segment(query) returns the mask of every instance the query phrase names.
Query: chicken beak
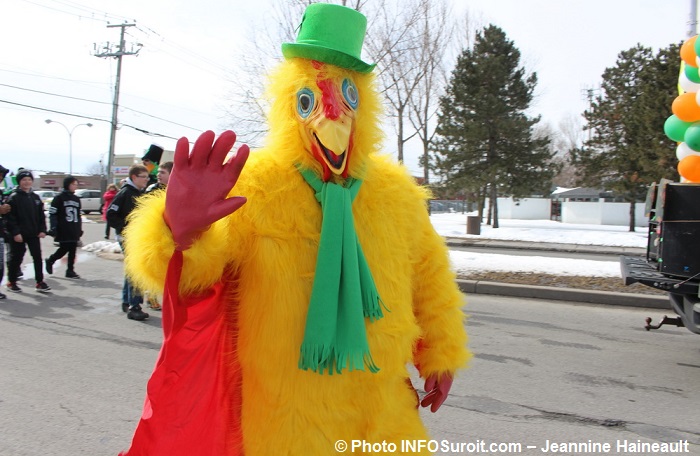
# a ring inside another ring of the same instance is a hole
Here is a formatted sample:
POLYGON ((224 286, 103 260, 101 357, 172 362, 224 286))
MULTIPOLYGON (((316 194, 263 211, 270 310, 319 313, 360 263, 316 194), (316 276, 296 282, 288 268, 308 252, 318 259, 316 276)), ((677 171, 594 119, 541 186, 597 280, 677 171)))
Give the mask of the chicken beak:
POLYGON ((348 116, 344 115, 334 121, 326 118, 321 118, 313 129, 314 147, 318 148, 315 155, 321 158, 329 168, 333 174, 342 175, 347 165, 347 160, 351 141, 352 127, 352 119, 348 116))

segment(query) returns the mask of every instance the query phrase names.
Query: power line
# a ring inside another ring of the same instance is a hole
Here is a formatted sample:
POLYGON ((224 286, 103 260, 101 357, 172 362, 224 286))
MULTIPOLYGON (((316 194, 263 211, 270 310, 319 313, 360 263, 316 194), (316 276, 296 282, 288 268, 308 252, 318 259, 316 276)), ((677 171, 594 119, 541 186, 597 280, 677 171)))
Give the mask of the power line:
MULTIPOLYGON (((45 4, 40 3, 36 0, 23 0, 24 2, 48 9, 80 18, 89 19, 109 24, 110 20, 121 22, 131 22, 136 26, 136 20, 116 15, 87 6, 76 2, 65 0, 50 0, 54 3, 77 10, 76 12, 49 6, 45 4), (101 16, 105 18, 101 19, 95 16, 101 16)), ((178 52, 184 54, 224 73, 229 73, 233 72, 231 68, 226 67, 220 64, 216 61, 203 56, 187 47, 169 40, 161 34, 150 27, 140 24, 135 28, 148 37, 153 37, 159 42, 166 45, 178 52)), ((214 74, 189 60, 185 59, 180 55, 162 49, 163 52, 202 71, 214 74)), ((137 40, 141 39, 131 34, 127 34, 137 40)))
MULTIPOLYGON (((0 67, 0 72, 7 72, 31 76, 53 79, 87 85, 95 84, 104 86, 109 84, 104 82, 84 81, 45 75, 38 73, 30 73, 1 69, 0 67)), ((132 98, 137 98, 148 102, 170 107, 193 113, 204 115, 208 115, 210 113, 205 113, 200 111, 184 108, 180 106, 140 96, 125 92, 127 94, 132 98)), ((22 90, 41 92, 36 90, 18 86, 13 86, 5 84, 0 84, 0 86, 5 86, 15 88, 22 90)), ((67 95, 64 95, 48 92, 42 92, 44 93, 61 97, 73 98, 67 95)), ((99 103, 104 103, 108 104, 110 103, 91 100, 84 100, 99 103)), ((134 109, 122 106, 125 109, 134 109)), ((75 98, 79 100, 81 98, 75 98)))
MULTIPOLYGON (((14 89, 24 90, 30 92, 39 93, 56 97, 65 98, 72 100, 84 101, 90 103, 110 105, 112 104, 105 101, 89 100, 85 98, 73 97, 66 95, 61 95, 56 93, 46 92, 39 90, 28 89, 23 87, 19 87, 7 84, 0 84, 0 86, 6 87, 10 87, 14 89)), ((160 117, 122 105, 119 108, 159 120, 179 127, 188 128, 191 130, 199 131, 199 129, 160 117)))
POLYGON ((0 72, 5 72, 23 75, 35 77, 38 77, 56 80, 88 85, 110 85, 104 82, 98 81, 84 81, 73 79, 66 78, 62 78, 57 76, 48 75, 37 72, 33 72, 32 70, 27 70, 28 72, 4 69, 0 68, 0 72))
MULTIPOLYGON (((97 121, 101 122, 110 123, 110 120, 76 114, 40 107, 0 99, 0 103, 4 103, 12 105, 19 106, 36 110, 64 115, 84 119, 97 121)), ((120 123, 121 126, 130 128, 150 136, 155 136, 176 140, 180 139, 178 138, 155 132, 152 132, 148 130, 125 123, 120 123)))
POLYGON ((32 4, 39 7, 76 17, 80 19, 87 19, 105 23, 108 23, 110 19, 113 20, 120 21, 127 20, 123 17, 119 16, 92 8, 75 2, 68 1, 52 0, 53 2, 63 6, 87 13, 85 14, 56 7, 53 7, 35 0, 21 0, 27 3, 32 4), (103 18, 96 17, 98 16, 103 16, 103 18))
POLYGON ((50 112, 79 118, 84 119, 88 119, 103 122, 109 122, 109 120, 97 118, 76 114, 40 107, 15 102, 7 100, 0 99, 0 103, 4 103, 19 106, 37 110, 46 112, 50 112))
MULTIPOLYGON (((94 100, 93 100, 48 92, 36 90, 0 83, 0 86, 8 87, 31 92, 64 98, 87 102, 108 105, 112 103, 94 100)), ((174 125, 193 130, 200 131, 200 129, 196 128, 166 119, 135 109, 123 105, 119 108, 126 110, 152 118, 174 125)))
POLYGON ((100 101, 87 99, 83 98, 64 95, 48 92, 26 88, 5 84, 0 83, 0 86, 8 87, 20 90, 26 91, 53 96, 64 98, 93 103, 110 105, 111 103, 100 101))

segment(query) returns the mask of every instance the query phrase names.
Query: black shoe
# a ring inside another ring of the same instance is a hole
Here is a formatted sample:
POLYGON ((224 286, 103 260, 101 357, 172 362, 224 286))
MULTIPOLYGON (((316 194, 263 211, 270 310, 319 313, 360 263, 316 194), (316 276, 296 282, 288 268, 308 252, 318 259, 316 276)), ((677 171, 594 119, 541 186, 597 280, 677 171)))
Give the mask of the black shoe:
POLYGON ((9 291, 17 293, 22 292, 22 289, 17 286, 16 282, 8 282, 7 284, 7 288, 9 291))
POLYGON ((49 285, 42 281, 43 282, 38 282, 36 285, 36 291, 41 292, 47 292, 52 289, 51 288, 49 285))
POLYGON ((53 261, 52 263, 49 259, 45 259, 45 268, 48 274, 53 274, 53 261))
POLYGON ((122 310, 125 313, 129 311, 129 304, 124 302, 121 304, 122 310))
POLYGON ((78 274, 71 270, 72 271, 66 271, 65 277, 68 278, 76 279, 80 279, 80 277, 78 274))
POLYGON ((5 299, 6 299, 6 295, 0 292, 0 300, 5 299))
POLYGON ((127 318, 132 320, 141 321, 145 320, 149 318, 149 314, 142 311, 142 309, 138 307, 130 308, 127 314, 127 318))

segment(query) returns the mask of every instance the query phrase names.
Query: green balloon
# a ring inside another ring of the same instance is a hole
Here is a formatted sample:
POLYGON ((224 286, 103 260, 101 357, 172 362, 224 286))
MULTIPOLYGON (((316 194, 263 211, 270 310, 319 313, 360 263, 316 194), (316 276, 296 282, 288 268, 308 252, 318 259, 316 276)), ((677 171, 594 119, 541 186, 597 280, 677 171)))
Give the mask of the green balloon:
POLYGON ((671 115, 665 122, 664 127, 664 131, 667 136, 674 141, 679 142, 685 141, 685 137, 686 131, 694 123, 690 122, 685 122, 681 120, 675 115, 671 115))
POLYGON ((700 83, 700 77, 699 70, 697 67, 693 67, 689 65, 685 65, 684 68, 684 73, 685 75, 688 79, 689 80, 694 83, 700 83))
POLYGON ((694 122, 691 126, 687 128, 685 135, 684 134, 685 141, 689 148, 696 152, 700 151, 700 122, 694 122))

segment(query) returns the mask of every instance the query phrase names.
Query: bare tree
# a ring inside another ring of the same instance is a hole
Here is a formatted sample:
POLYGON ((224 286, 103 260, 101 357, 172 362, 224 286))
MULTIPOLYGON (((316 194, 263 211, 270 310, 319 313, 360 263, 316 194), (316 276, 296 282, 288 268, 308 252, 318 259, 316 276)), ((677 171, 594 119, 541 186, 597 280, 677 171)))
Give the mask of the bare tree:
MULTIPOLYGON (((277 0, 264 20, 262 27, 260 23, 249 24, 248 34, 249 40, 240 44, 235 54, 241 70, 230 76, 231 89, 222 108, 225 114, 222 118, 223 128, 231 128, 237 132, 239 139, 255 148, 260 147, 267 132, 266 114, 269 107, 268 102, 264 97, 266 76, 281 59, 281 44, 285 42, 294 42, 303 12, 307 6, 316 2, 309 0, 277 0)), ((360 10, 365 6, 366 0, 341 0, 336 3, 360 10)))
POLYGON ((369 54, 378 64, 378 82, 388 108, 387 115, 393 119, 397 134, 397 144, 398 160, 402 162, 404 157, 403 150, 404 144, 416 135, 416 131, 406 136, 404 132, 404 123, 407 118, 410 99, 422 76, 420 65, 422 40, 418 28, 420 21, 420 11, 417 7, 423 0, 414 0, 399 4, 395 3, 378 11, 366 44, 369 54))
POLYGON ((409 119, 414 130, 420 139, 423 149, 422 162, 424 173, 424 184, 429 184, 429 149, 435 130, 432 124, 438 108, 438 99, 447 82, 447 71, 446 64, 448 49, 454 41, 456 26, 451 19, 451 9, 444 0, 421 0, 419 6, 422 11, 421 31, 422 41, 419 63, 421 70, 421 76, 416 87, 409 99, 410 106, 409 119))
MULTIPOLYGON (((437 94, 444 85, 444 65, 445 47, 450 41, 453 28, 449 23, 449 11, 444 0, 410 0, 406 2, 379 0, 341 0, 334 3, 357 9, 368 17, 368 32, 365 44, 367 59, 377 63, 377 77, 379 88, 386 101, 388 117, 393 119, 397 134, 398 160, 403 161, 405 143, 417 135, 421 137, 425 148, 431 137, 429 123, 434 113, 437 94), (409 119, 413 128, 405 128, 409 119)), ((263 99, 265 76, 280 60, 280 43, 294 41, 304 9, 313 2, 308 0, 278 0, 265 27, 251 26, 250 40, 239 48, 241 73, 231 76, 231 92, 227 100, 225 127, 232 127, 243 141, 257 147, 267 131, 264 114, 268 108, 267 101, 263 99)))
POLYGON ((86 171, 88 174, 99 175, 103 174, 104 170, 101 162, 97 162, 91 164, 86 167, 86 171))
POLYGON ((576 166, 572 163, 571 156, 571 151, 577 149, 583 144, 584 138, 584 133, 581 116, 571 115, 562 119, 558 125, 558 131, 552 135, 553 143, 558 151, 555 160, 562 168, 552 182, 559 187, 567 187, 571 188, 576 187, 579 173, 576 166))

